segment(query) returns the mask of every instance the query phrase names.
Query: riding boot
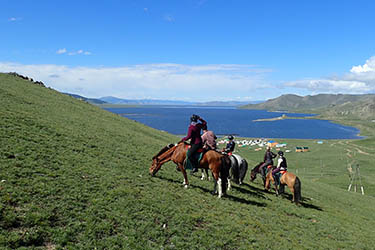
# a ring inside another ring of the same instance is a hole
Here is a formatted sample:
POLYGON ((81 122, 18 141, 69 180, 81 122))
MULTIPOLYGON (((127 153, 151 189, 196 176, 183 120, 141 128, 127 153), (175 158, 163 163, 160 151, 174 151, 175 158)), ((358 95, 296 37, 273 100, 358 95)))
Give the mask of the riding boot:
POLYGON ((192 175, 197 172, 198 172, 197 163, 196 162, 192 162, 192 166, 193 164, 192 169, 190 173, 192 175))

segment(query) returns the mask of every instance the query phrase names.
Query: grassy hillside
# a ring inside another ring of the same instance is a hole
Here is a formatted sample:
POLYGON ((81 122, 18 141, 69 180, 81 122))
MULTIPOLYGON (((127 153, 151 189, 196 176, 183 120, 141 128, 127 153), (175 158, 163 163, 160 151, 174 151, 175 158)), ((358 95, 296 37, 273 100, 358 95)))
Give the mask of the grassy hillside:
MULTIPOLYGON (((368 163, 373 161, 374 148, 365 141, 330 141, 318 147, 313 141, 289 140, 288 147, 305 144, 311 147, 311 152, 305 154, 291 153, 287 154, 291 171, 297 171, 301 177, 303 201, 301 206, 292 205, 287 197, 282 198, 263 191, 259 181, 249 184, 247 175, 244 186, 235 186, 224 199, 220 199, 210 194, 213 183, 189 176, 191 185, 187 190, 181 186, 182 176, 171 163, 166 164, 156 177, 149 177, 148 170, 152 157, 163 145, 179 140, 175 136, 149 128, 138 123, 102 110, 92 105, 13 76, 0 73, 0 248, 7 249, 25 248, 44 249, 255 249, 310 249, 314 248, 337 249, 371 249, 375 242, 372 238, 375 202, 374 174, 368 163), (366 195, 346 191, 348 180, 346 169, 348 155, 356 154, 364 179, 366 195), (324 162, 325 170, 321 170, 320 162, 324 162), (360 151, 371 155, 363 155, 360 151)), ((258 152, 251 148, 242 148, 238 151, 253 165, 261 159, 263 152, 258 152)))

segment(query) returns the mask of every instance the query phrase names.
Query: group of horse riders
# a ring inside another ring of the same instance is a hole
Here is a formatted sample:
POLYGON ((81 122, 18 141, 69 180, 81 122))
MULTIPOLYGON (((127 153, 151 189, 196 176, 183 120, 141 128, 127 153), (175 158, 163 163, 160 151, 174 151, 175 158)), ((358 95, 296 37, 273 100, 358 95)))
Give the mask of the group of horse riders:
MULTIPOLYGON (((267 146, 264 158, 263 164, 259 165, 255 170, 255 172, 259 172, 260 173, 262 177, 264 182, 267 174, 268 168, 273 166, 273 159, 277 157, 277 155, 271 151, 271 147, 267 146)), ((278 161, 277 166, 276 168, 272 170, 272 176, 277 183, 279 180, 279 174, 283 171, 287 171, 287 162, 283 152, 282 150, 278 151, 278 161)))
MULTIPOLYGON (((197 115, 193 114, 190 118, 190 124, 188 128, 187 136, 181 139, 180 142, 184 142, 190 139, 190 147, 188 151, 187 150, 187 155, 185 164, 185 168, 192 169, 192 173, 199 171, 197 167, 199 164, 194 157, 194 155, 198 150, 202 148, 207 151, 209 150, 213 150, 217 151, 216 139, 217 138, 213 131, 207 129, 207 123, 204 119, 197 115), (203 134, 201 136, 201 130, 203 130, 203 134)), ((234 151, 235 145, 234 139, 232 135, 228 136, 229 141, 226 147, 221 151, 229 155, 234 151)))
MULTIPOLYGON (((207 151, 208 150, 217 150, 216 140, 217 138, 213 131, 207 129, 207 122, 201 117, 197 115, 193 114, 190 118, 190 124, 188 128, 187 136, 181 139, 181 143, 190 139, 190 147, 187 153, 186 162, 185 168, 192 169, 192 173, 197 172, 198 170, 197 165, 199 164, 193 156, 201 148, 207 151), (203 134, 201 136, 201 130, 203 130, 203 134)), ((263 180, 265 180, 268 166, 273 166, 273 159, 277 157, 277 155, 271 151, 271 147, 267 146, 266 152, 265 152, 263 164, 260 165, 256 171, 261 173, 263 180)), ((274 179, 278 182, 279 178, 279 172, 287 170, 287 162, 285 157, 283 151, 278 151, 277 167, 272 171, 272 175, 274 179)), ((235 144, 233 136, 229 135, 228 137, 229 141, 226 146, 221 152, 231 155, 235 148, 235 144)))

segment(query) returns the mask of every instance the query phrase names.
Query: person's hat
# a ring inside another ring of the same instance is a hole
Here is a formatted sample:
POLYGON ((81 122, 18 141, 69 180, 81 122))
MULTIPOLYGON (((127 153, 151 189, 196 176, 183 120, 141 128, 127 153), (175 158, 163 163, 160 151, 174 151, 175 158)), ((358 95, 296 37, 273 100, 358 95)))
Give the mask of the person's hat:
POLYGON ((231 135, 229 135, 228 138, 229 140, 233 140, 235 138, 231 135))
POLYGON ((278 153, 281 157, 282 156, 284 155, 283 151, 279 151, 278 153))
POLYGON ((192 122, 197 122, 199 118, 199 116, 194 114, 193 114, 190 119, 192 122))

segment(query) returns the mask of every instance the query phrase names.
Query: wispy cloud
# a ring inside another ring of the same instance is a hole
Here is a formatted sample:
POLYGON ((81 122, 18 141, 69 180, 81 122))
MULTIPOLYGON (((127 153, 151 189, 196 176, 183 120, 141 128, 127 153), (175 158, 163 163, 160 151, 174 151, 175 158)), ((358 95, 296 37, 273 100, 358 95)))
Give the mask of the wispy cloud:
POLYGON ((7 19, 9 20, 7 21, 12 22, 20 21, 23 19, 19 17, 11 17, 7 19))
POLYGON ((354 94, 375 93, 375 56, 368 59, 364 65, 354 66, 351 68, 350 72, 339 77, 330 77, 319 79, 304 79, 285 83, 285 86, 306 89, 315 93, 347 93, 354 94))
POLYGON ((78 55, 91 55, 92 53, 88 51, 81 50, 75 51, 67 51, 67 49, 65 48, 63 48, 56 51, 57 54, 66 54, 71 56, 78 55))
POLYGON ((164 16, 164 20, 168 22, 174 22, 175 20, 175 19, 172 15, 168 14, 167 14, 165 15, 164 16))
POLYGON ((59 49, 59 50, 55 52, 58 54, 63 54, 67 52, 68 51, 64 48, 63 49, 59 49))
POLYGON ((220 64, 216 65, 194 65, 172 64, 155 64, 135 65, 123 67, 72 67, 57 65, 27 65, 12 63, 0 63, 0 72, 7 72, 14 71, 43 81, 47 86, 63 92, 69 92, 84 95, 90 97, 98 97, 110 95, 124 98, 135 99, 149 98, 158 99, 174 99, 202 101, 211 100, 249 100, 249 99, 260 100, 256 92, 271 88, 271 86, 265 79, 270 70, 251 65, 220 64))

